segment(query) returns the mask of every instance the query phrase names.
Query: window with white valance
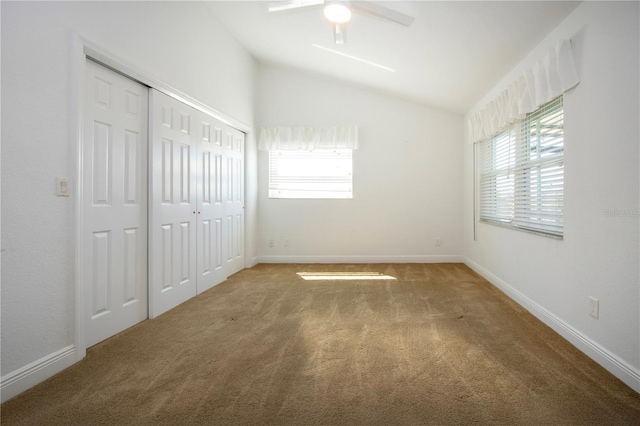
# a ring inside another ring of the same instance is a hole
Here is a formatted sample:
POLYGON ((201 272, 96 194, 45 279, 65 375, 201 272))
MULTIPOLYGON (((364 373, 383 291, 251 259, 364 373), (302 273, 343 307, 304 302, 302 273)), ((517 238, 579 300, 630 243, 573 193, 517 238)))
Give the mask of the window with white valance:
POLYGON ((259 149, 269 151, 269 185, 268 190, 269 198, 337 199, 349 199, 353 197, 352 180, 352 151, 358 148, 358 128, 354 126, 336 127, 263 127, 260 134, 259 149))
POLYGON ((468 124, 470 142, 479 144, 479 174, 474 173, 474 179, 479 178, 478 184, 474 184, 474 203, 476 188, 479 192, 479 221, 558 238, 563 238, 564 186, 564 93, 578 84, 579 80, 569 40, 561 40, 530 68, 525 72, 495 99, 470 117, 468 124))

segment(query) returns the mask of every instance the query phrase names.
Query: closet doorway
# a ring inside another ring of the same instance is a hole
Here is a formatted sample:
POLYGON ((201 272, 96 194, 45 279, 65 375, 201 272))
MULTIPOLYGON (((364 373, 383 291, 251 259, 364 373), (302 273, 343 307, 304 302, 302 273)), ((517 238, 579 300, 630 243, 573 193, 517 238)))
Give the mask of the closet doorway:
POLYGON ((197 109, 99 64, 87 57, 85 67, 83 131, 81 151, 80 198, 80 275, 83 288, 82 324, 85 347, 89 347, 150 317, 155 317, 223 281, 230 275, 244 268, 244 133, 197 109))

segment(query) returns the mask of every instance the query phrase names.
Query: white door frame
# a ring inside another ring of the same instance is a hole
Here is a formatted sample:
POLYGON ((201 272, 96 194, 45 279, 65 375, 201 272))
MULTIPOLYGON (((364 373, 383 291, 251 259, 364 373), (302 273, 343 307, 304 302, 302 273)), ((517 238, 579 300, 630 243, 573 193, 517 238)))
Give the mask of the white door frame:
MULTIPOLYGON (((132 64, 102 49, 92 42, 74 33, 72 44, 74 60, 72 79, 75 84, 73 88, 72 98, 73 102, 72 109, 76 111, 72 125, 76 142, 76 165, 75 178, 72 184, 72 196, 76 197, 75 208, 75 233, 74 237, 75 245, 74 267, 75 303, 75 331, 74 335, 76 356, 76 362, 86 357, 86 343, 84 335, 84 292, 82 250, 83 244, 82 239, 84 222, 82 218, 83 206, 82 188, 83 157, 85 90, 85 69, 86 57, 90 57, 96 62, 146 86, 153 88, 217 119, 228 125, 248 134, 252 133, 252 127, 225 114, 203 103, 159 80, 132 64)), ((152 172, 150 167, 148 173, 152 172)))

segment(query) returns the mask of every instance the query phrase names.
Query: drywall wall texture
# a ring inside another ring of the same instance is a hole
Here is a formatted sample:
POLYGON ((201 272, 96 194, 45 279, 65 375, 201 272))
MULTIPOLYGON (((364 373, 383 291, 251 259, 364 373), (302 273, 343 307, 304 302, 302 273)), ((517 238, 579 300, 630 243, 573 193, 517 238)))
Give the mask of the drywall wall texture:
POLYGON ((75 309, 74 267, 75 197, 61 198, 55 196, 55 180, 58 175, 75 179, 77 157, 74 124, 77 113, 74 109, 75 97, 74 65, 77 60, 73 46, 74 33, 86 39, 103 50, 124 60, 139 70, 248 125, 253 125, 254 61, 212 16, 204 4, 195 2, 2 2, 2 243, 2 359, 1 372, 3 376, 72 344, 74 339, 75 309))
POLYGON ((457 261, 462 250, 462 159, 463 121, 461 116, 432 109, 370 91, 287 69, 261 64, 258 68, 258 90, 256 96, 256 135, 260 126, 317 126, 358 125, 361 148, 353 152, 353 200, 293 200, 268 198, 268 152, 259 151, 258 253, 261 262, 383 261, 457 261), (436 238, 442 238, 442 246, 435 246, 436 238), (284 247, 284 238, 290 239, 290 247, 284 247), (275 247, 269 249, 268 242, 275 239, 275 247))
POLYGON ((581 82, 564 96, 565 154, 565 183, 564 240, 560 241, 479 223, 475 242, 473 234, 473 167, 471 146, 465 143, 465 195, 464 234, 466 258, 536 305, 538 312, 556 321, 571 334, 594 344, 627 370, 625 374, 617 373, 640 392, 640 368, 639 199, 639 74, 639 2, 584 2, 473 109, 477 110, 493 98, 560 38, 570 38, 581 82), (589 296, 600 299, 600 318, 589 317, 589 296))

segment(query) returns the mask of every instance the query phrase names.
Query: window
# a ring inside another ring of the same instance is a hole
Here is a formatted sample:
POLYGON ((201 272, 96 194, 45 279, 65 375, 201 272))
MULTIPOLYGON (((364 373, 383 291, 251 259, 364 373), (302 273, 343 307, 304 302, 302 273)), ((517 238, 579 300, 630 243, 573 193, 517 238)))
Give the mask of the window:
POLYGON ((347 199, 352 199, 352 149, 320 150, 269 150, 269 198, 347 199))
POLYGON ((563 234, 563 204, 564 185, 563 162, 564 143, 563 126, 563 99, 561 95, 515 123, 497 135, 480 144, 480 178, 479 182, 480 202, 480 221, 561 238, 563 234))

